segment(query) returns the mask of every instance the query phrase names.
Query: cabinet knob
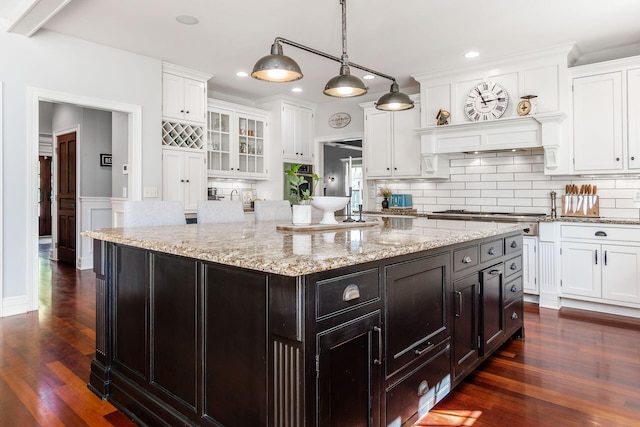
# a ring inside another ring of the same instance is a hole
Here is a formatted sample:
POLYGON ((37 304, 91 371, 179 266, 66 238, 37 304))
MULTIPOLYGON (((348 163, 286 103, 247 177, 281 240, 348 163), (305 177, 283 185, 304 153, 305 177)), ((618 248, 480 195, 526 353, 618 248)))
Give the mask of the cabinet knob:
POLYGON ((180 110, 181 113, 184 113, 184 110, 180 110))
POLYGON ((189 183, 190 181, 187 179, 185 182, 189 183))
MULTIPOLYGON (((517 243, 515 240, 511 242, 510 246, 511 248, 515 248, 517 247, 517 243)), ((527 233, 531 230, 528 228, 526 228, 522 230, 526 233, 527 233)))
POLYGON ((429 390, 429 386, 427 381, 425 380, 423 380, 419 385, 417 390, 418 396, 422 396, 426 394, 429 390))
POLYGON ((510 291, 515 293, 517 290, 517 288, 515 284, 511 287, 510 291))
POLYGON ((390 170, 389 166, 388 168, 387 166, 386 170, 390 170))
POLYGON ((491 255, 495 255, 496 253, 496 251, 494 247, 490 247, 488 251, 488 254, 491 255))
POLYGON ((518 314, 515 312, 513 312, 510 317, 511 317, 512 320, 514 320, 518 318, 518 314))
POLYGON ((186 180, 182 179, 179 181, 184 183, 185 181, 186 180))
POLYGON ((188 110, 184 113, 188 114, 191 112, 188 110))
POLYGON ((394 167, 394 170, 397 170, 397 167, 394 167))
POLYGON ((631 156, 631 159, 632 161, 635 160, 635 156, 631 156))
POLYGON ((616 161, 620 161, 620 158, 618 157, 616 157, 616 161))
POLYGON ((471 263, 472 260, 470 256, 466 255, 468 256, 464 256, 462 260, 462 263, 471 263))
POLYGON ((515 262, 511 264, 510 267, 511 270, 515 270, 517 269, 517 265, 515 262))

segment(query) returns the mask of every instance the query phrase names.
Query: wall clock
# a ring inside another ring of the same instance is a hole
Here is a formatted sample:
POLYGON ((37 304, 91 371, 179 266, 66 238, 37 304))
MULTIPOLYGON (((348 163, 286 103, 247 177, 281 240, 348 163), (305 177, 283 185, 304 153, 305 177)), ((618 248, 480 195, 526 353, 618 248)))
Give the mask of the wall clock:
POLYGON ((348 113, 344 112, 339 112, 341 113, 336 113, 331 116, 328 120, 328 124, 333 128, 341 128, 345 127, 349 124, 351 120, 351 116, 348 113))
POLYGON ((471 89, 465 102, 464 110, 468 118, 473 121, 483 121, 492 120, 501 117, 505 112, 508 105, 509 99, 507 91, 500 85, 494 82, 487 81, 479 84, 471 89))

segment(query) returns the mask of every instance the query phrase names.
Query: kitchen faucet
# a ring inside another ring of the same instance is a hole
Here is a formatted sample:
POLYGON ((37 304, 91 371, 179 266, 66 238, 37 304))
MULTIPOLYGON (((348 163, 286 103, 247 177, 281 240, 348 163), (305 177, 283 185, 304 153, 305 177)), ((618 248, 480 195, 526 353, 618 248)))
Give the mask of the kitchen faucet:
POLYGON ((234 189, 231 191, 230 200, 233 201, 233 197, 235 191, 236 194, 239 194, 237 189, 234 189))

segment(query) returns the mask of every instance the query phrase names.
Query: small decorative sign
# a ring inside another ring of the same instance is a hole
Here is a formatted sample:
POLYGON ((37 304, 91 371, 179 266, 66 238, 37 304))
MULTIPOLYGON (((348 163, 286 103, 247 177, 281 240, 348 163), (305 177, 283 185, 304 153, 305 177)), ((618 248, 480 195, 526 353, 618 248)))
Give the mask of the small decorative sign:
POLYGON ((351 122, 351 117, 348 113, 344 112, 334 113, 328 120, 328 123, 331 127, 336 129, 345 127, 351 122))
POLYGON ((112 154, 100 154, 100 166, 111 167, 112 167, 112 154))

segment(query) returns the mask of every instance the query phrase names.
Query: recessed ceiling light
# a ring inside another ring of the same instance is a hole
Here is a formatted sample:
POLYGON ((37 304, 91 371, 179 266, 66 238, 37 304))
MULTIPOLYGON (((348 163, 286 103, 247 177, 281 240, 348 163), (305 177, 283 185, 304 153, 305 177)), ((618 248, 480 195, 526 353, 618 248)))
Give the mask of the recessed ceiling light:
POLYGON ((176 17, 176 20, 181 23, 187 25, 194 25, 198 23, 199 21, 196 17, 188 15, 181 15, 176 17))
POLYGON ((479 56, 479 52, 473 51, 469 51, 471 52, 467 52, 464 56, 467 58, 474 58, 479 56))
POLYGON ((295 88, 292 88, 292 92, 294 92, 299 93, 303 91, 302 88, 297 87, 293 87, 295 88))
POLYGON ((375 78, 375 76, 370 74, 366 75, 365 74, 362 78, 366 80, 370 80, 375 78))
POLYGON ((243 71, 240 71, 236 73, 236 76, 241 77, 247 77, 248 75, 248 73, 243 71))

